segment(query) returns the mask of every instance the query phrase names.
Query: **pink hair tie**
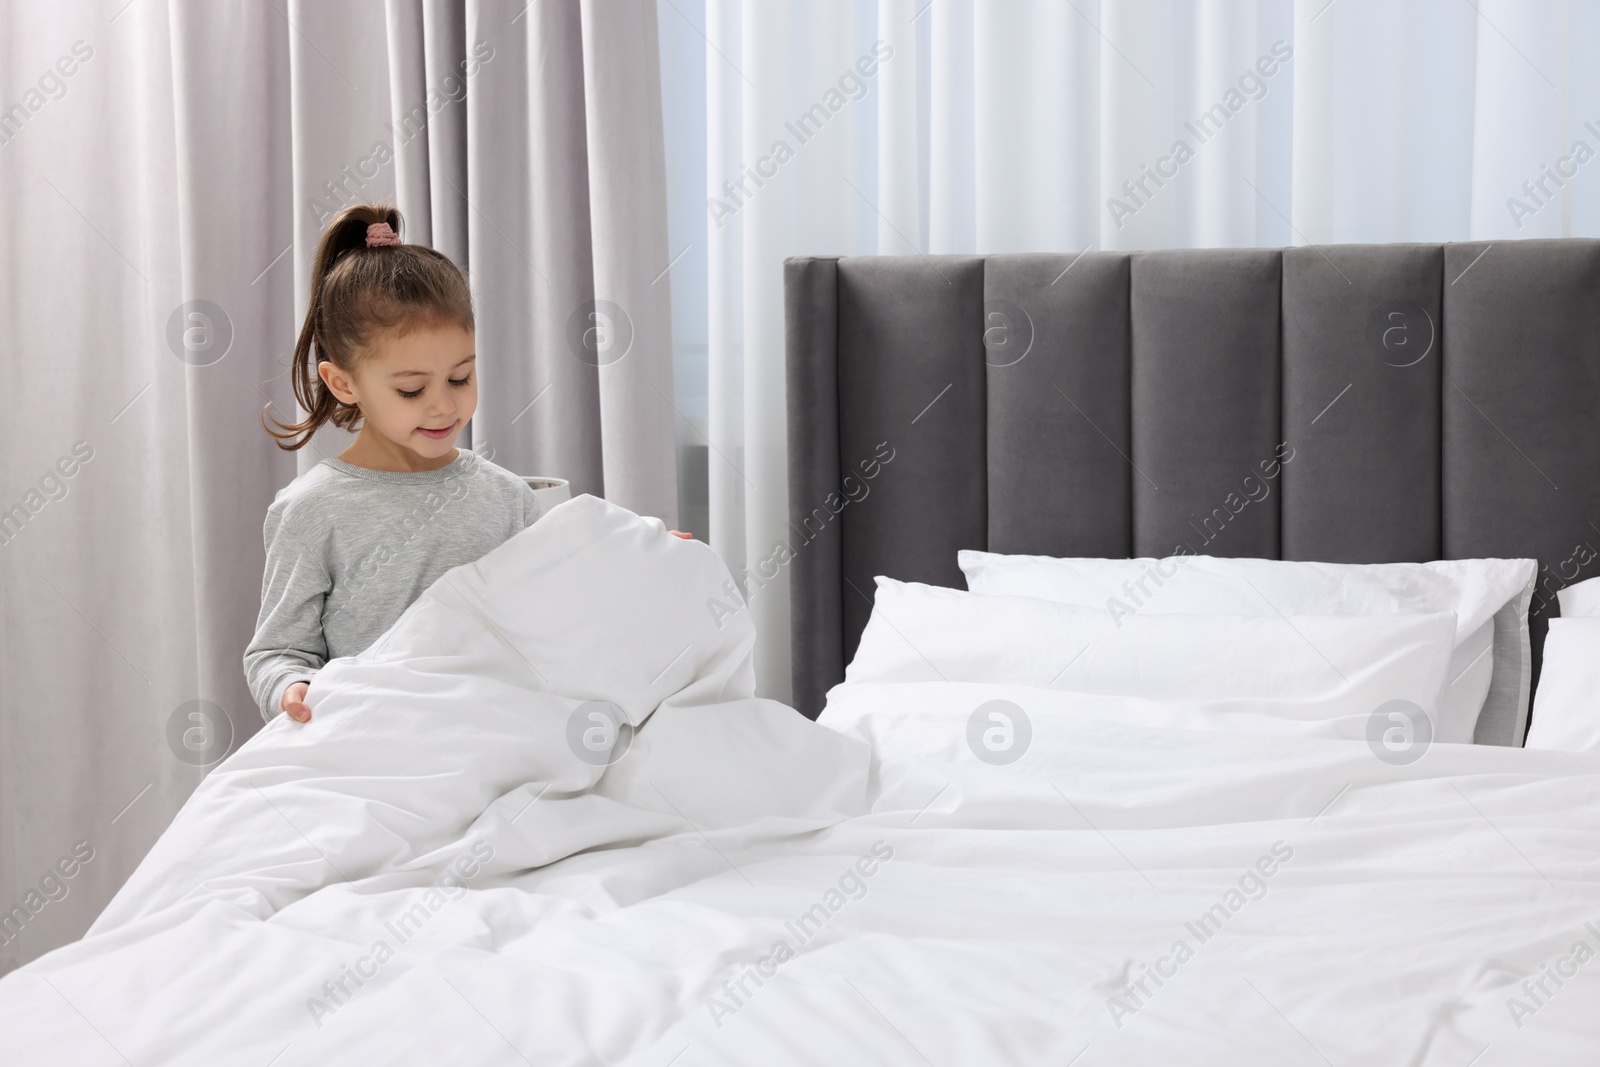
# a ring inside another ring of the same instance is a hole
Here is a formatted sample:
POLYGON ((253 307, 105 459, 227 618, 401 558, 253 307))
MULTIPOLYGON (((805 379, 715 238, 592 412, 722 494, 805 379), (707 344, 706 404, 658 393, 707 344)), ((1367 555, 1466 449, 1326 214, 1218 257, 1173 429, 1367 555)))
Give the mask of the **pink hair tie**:
POLYGON ((402 244, 401 240, 388 223, 384 222, 370 224, 367 228, 366 243, 368 247, 393 246, 402 244))

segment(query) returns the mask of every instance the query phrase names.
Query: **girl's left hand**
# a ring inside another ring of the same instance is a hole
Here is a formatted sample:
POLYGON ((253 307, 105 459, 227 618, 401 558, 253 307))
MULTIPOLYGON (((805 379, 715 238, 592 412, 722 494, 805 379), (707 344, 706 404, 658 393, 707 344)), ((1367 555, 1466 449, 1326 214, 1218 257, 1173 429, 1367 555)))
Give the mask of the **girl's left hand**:
POLYGON ((693 535, 689 533, 677 530, 670 530, 669 533, 674 536, 687 540, 693 540, 693 535))

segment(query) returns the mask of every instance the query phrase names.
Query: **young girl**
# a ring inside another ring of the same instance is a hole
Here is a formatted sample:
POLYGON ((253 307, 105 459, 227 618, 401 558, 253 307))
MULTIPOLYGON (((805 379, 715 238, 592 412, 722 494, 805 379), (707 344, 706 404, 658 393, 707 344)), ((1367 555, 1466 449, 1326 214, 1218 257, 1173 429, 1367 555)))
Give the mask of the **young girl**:
POLYGON ((311 717, 305 698, 311 678, 332 657, 357 655, 388 629, 421 592, 452 567, 474 561, 538 519, 541 507, 524 479, 453 443, 476 407, 474 312, 468 283, 457 265, 436 250, 400 242, 401 215, 391 206, 358 204, 345 208, 326 227, 315 254, 309 308, 293 355, 293 387, 308 416, 298 423, 264 426, 286 451, 302 448, 325 422, 360 433, 338 458, 325 459, 275 495, 264 522, 266 561, 257 629, 243 657, 247 682, 265 720, 281 712, 302 723, 311 717))

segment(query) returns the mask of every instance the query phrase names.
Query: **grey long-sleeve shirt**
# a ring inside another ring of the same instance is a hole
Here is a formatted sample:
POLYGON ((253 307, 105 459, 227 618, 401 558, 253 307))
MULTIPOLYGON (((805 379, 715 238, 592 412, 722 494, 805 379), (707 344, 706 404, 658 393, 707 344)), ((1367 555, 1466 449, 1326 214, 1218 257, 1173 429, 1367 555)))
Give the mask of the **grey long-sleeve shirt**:
POLYGON ((536 495, 523 479, 465 448, 452 463, 433 471, 393 472, 367 469, 336 459, 326 459, 281 490, 267 511, 263 530, 266 558, 257 628, 243 659, 247 683, 266 721, 279 714, 282 693, 293 681, 310 680, 329 659, 358 654, 384 633, 416 598, 446 570, 478 559, 532 523, 541 515, 536 495))

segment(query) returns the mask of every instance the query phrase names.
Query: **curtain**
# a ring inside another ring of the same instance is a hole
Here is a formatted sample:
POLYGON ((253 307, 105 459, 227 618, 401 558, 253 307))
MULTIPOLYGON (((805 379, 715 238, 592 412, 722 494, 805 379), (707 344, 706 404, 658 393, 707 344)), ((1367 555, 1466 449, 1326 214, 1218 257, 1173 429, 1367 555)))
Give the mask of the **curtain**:
POLYGON ((704 244, 705 260, 688 260, 674 275, 683 304, 704 304, 704 318, 676 321, 681 366, 704 350, 705 414, 696 423, 706 450, 711 541, 742 579, 759 632, 755 663, 763 693, 782 700, 789 695, 787 557, 805 548, 787 520, 781 259, 793 255, 999 253, 1550 237, 1600 234, 1600 67, 1585 59, 1600 45, 1600 7, 1562 0, 1295 0, 1098 0, 659 0, 666 98, 703 103, 703 134, 668 141, 671 245, 704 244))
POLYGON ((323 224, 344 202, 393 198, 406 218, 405 240, 434 245, 468 270, 476 298, 481 397, 467 445, 518 474, 544 474, 677 524, 676 416, 656 8, 644 0, 391 0, 387 3, 287 0, 218 4, 187 0, 0 6, 0 389, 9 402, 0 430, 0 973, 81 934, 208 770, 260 726, 240 664, 259 611, 264 513, 278 489, 352 438, 330 426, 297 455, 280 451, 259 426, 264 405, 285 421, 299 417, 286 371, 308 295, 311 254, 323 224), (65 880, 57 860, 91 856, 65 880))

